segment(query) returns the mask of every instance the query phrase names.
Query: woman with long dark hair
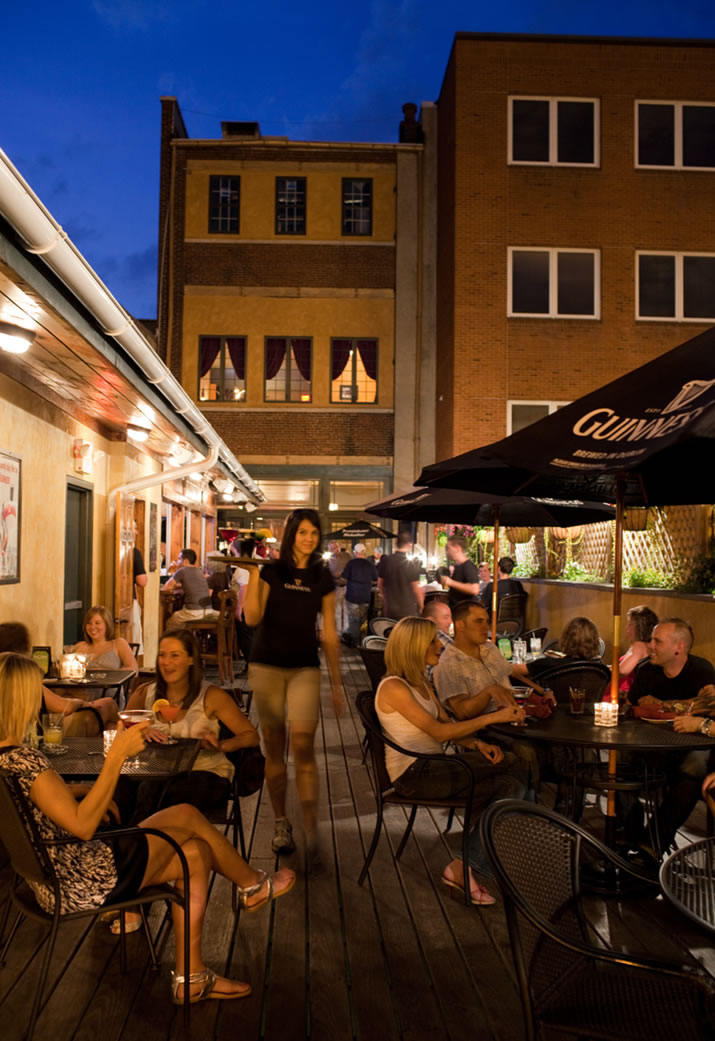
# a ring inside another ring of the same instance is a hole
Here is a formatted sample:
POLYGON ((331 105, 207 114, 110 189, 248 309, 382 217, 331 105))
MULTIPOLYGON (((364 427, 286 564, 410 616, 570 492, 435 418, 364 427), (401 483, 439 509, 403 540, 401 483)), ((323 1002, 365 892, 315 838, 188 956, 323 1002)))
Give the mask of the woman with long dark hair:
POLYGON ((302 812, 308 867, 313 870, 319 863, 317 830, 318 777, 314 751, 314 738, 320 712, 320 685, 318 616, 322 614, 322 645, 328 665, 334 709, 339 713, 345 708, 339 664, 339 644, 335 625, 333 581, 319 554, 321 531, 319 515, 312 509, 295 509, 288 518, 282 536, 279 560, 265 563, 262 567, 252 566, 243 614, 248 625, 257 627, 249 667, 249 679, 258 711, 266 758, 266 780, 276 820, 272 847, 275 852, 290 852, 295 848, 290 821, 286 814, 286 752, 288 729, 295 762, 296 784, 302 812))

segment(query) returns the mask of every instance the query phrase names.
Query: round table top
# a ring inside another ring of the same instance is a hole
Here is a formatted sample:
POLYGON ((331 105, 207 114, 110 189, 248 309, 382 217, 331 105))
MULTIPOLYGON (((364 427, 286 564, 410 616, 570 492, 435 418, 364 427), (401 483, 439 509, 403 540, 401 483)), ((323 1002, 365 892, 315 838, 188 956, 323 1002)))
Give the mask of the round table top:
POLYGON ((567 705, 558 705, 548 719, 529 718, 526 727, 516 727, 511 724, 496 724, 490 727, 489 731, 514 739, 569 746, 626 750, 675 752, 696 749, 712 749, 715 745, 712 739, 698 733, 678 733, 673 730, 672 723, 651 722, 641 719, 620 719, 617 727, 594 726, 592 706, 587 704, 583 715, 572 715, 567 705))

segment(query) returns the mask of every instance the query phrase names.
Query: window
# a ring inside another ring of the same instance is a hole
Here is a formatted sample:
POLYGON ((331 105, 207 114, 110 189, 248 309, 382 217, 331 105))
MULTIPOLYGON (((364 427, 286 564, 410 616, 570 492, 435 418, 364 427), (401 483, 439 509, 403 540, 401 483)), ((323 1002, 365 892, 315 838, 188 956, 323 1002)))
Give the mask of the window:
POLYGON ((342 182, 342 235, 372 235, 372 179, 352 179, 344 178, 342 182))
POLYGON ((366 503, 380 499, 384 494, 384 481, 380 480, 367 481, 329 481, 329 502, 340 509, 360 512, 366 503))
POLYGON ((594 99, 575 99, 514 97, 509 99, 509 162, 516 164, 531 164, 597 166, 600 161, 598 142, 598 101, 594 99))
POLYGON ((637 318, 689 321, 715 320, 715 255, 672 253, 638 253, 637 258, 637 318))
POLYGON ((537 401, 513 400, 507 402, 507 436, 515 433, 551 414, 568 403, 563 401, 537 401))
POLYGON ((279 507, 292 509, 298 507, 319 507, 319 480, 303 480, 257 479, 256 483, 262 492, 266 495, 268 502, 261 506, 262 510, 279 507))
POLYGON ((715 169, 715 105, 709 104, 674 102, 648 102, 636 102, 636 115, 637 119, 636 142, 637 147, 636 166, 681 169, 715 169))
POLYGON ((600 314, 600 257, 598 251, 528 248, 513 248, 509 250, 508 315, 513 316, 564 318, 598 318, 600 314))
POLYGON ((265 400, 280 402, 311 402, 311 362, 312 344, 310 338, 267 337, 265 343, 265 400))
POLYGON ((291 178, 276 177, 276 234, 304 235, 306 231, 306 177, 291 178))
POLYGON ((228 233, 237 234, 239 230, 240 184, 240 176, 211 176, 209 191, 209 233, 228 233))
POLYGON ((373 339, 333 339, 331 345, 331 402, 354 403, 375 403, 377 399, 377 341, 373 339))
POLYGON ((199 401, 226 401, 241 402, 245 400, 246 337, 201 336, 199 340, 199 401))

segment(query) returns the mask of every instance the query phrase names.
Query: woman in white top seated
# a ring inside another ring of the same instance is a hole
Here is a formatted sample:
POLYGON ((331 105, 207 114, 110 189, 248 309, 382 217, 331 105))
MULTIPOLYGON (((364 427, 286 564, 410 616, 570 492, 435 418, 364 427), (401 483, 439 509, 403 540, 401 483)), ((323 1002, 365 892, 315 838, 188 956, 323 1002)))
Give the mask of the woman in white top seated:
MULTIPOLYGON (((479 739, 475 733, 490 723, 524 721, 524 711, 514 705, 485 716, 463 721, 450 721, 427 679, 425 669, 438 663, 442 648, 434 623, 426 618, 406 617, 398 622, 390 633, 385 652, 387 673, 376 691, 375 707, 383 732, 397 744, 411 751, 433 754, 443 752, 443 742, 454 741, 468 751, 459 754, 471 769, 473 789, 473 817, 469 842, 470 867, 486 875, 491 874, 482 853, 477 824, 478 817, 492 800, 502 798, 523 798, 527 790, 522 766, 514 755, 479 739)), ((447 754, 440 760, 415 759, 386 746, 385 753, 387 771, 396 791, 407 796, 445 798, 466 794, 464 771, 456 769, 447 754)), ((464 869, 460 859, 455 859, 443 870, 442 881, 449 887, 464 893, 464 869)), ((488 889, 476 882, 470 868, 469 881, 472 904, 483 905, 495 903, 488 889)))
POLYGON ((88 610, 83 621, 83 632, 86 640, 77 643, 72 649, 72 653, 87 655, 87 665, 91 668, 119 669, 128 668, 138 671, 136 659, 127 641, 120 637, 114 638, 114 624, 111 614, 105 606, 95 605, 88 610))

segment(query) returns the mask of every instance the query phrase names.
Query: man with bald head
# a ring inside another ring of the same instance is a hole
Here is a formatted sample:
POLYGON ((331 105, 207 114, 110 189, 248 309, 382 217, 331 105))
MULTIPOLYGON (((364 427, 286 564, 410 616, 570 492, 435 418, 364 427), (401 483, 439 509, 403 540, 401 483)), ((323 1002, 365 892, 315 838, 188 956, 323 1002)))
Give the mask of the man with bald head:
MULTIPOLYGON (((693 642, 693 630, 687 621, 674 617, 665 619, 655 626, 649 644, 649 659, 636 667, 634 680, 628 695, 630 702, 635 705, 655 707, 677 711, 676 704, 694 700, 703 688, 715 682, 715 669, 708 660, 690 653, 693 642)), ((702 782, 708 771, 708 751, 695 750, 679 758, 673 755, 663 756, 657 765, 668 773, 666 793, 657 813, 658 832, 662 848, 666 851, 674 841, 677 830, 684 824, 697 803, 702 782)), ((646 834, 642 832, 640 838, 642 842, 646 834)))

